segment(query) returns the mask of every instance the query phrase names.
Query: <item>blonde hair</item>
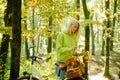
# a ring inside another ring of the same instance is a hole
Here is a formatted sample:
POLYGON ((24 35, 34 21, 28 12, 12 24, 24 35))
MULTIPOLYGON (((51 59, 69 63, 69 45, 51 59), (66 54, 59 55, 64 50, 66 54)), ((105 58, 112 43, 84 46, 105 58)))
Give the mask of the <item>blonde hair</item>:
POLYGON ((77 37, 78 40, 80 36, 80 25, 79 21, 72 17, 69 17, 67 20, 66 24, 65 25, 66 29, 69 35, 70 34, 75 34, 77 37), (78 28, 76 32, 74 33, 72 33, 71 25, 75 23, 79 24, 78 25, 78 28))

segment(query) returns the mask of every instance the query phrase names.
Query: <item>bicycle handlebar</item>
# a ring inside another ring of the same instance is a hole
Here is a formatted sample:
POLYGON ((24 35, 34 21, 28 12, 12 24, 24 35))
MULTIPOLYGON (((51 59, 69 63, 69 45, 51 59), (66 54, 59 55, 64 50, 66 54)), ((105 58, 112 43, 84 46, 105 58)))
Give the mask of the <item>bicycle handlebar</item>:
POLYGON ((43 58, 38 56, 30 56, 31 59, 35 61, 36 61, 37 58, 41 60, 43 60, 43 58))
POLYGON ((51 59, 51 55, 50 57, 46 59, 42 56, 36 56, 33 54, 33 50, 31 49, 33 49, 37 46, 33 46, 28 49, 30 54, 29 57, 30 58, 32 59, 32 65, 35 60, 36 62, 40 63, 39 60, 42 60, 47 62, 51 59))
POLYGON ((43 60, 43 61, 45 60, 41 57, 37 56, 30 56, 30 57, 32 60, 31 64, 35 63, 34 62, 34 61, 39 63, 40 65, 40 61, 38 60, 43 60))

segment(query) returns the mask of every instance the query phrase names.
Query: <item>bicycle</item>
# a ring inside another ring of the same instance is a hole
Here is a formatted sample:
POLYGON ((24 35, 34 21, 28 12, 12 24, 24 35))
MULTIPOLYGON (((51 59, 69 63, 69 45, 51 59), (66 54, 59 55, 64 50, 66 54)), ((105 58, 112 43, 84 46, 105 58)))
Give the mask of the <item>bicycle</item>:
POLYGON ((65 63, 60 63, 56 62, 55 65, 59 67, 59 74, 57 75, 60 75, 60 71, 64 69, 66 69, 66 74, 65 72, 66 78, 65 80, 86 80, 86 79, 82 77, 82 75, 84 71, 83 72, 84 68, 84 63, 80 61, 80 59, 78 57, 84 54, 78 54, 80 55, 76 55, 69 57, 65 63))
MULTIPOLYGON (((43 80, 42 77, 41 73, 39 71, 37 74, 33 74, 32 69, 36 69, 36 70, 34 71, 38 71, 39 70, 35 68, 37 67, 35 65, 34 67, 34 62, 36 62, 40 64, 41 65, 40 61, 45 62, 49 60, 51 58, 48 58, 46 59, 40 56, 35 56, 34 54, 30 54, 31 63, 30 66, 30 72, 29 73, 26 71, 23 72, 23 76, 18 77, 17 80, 43 80), (36 76, 37 75, 39 76, 36 76)), ((32 47, 30 48, 35 48, 33 47, 32 47)), ((30 52, 30 49, 29 50, 30 52)))

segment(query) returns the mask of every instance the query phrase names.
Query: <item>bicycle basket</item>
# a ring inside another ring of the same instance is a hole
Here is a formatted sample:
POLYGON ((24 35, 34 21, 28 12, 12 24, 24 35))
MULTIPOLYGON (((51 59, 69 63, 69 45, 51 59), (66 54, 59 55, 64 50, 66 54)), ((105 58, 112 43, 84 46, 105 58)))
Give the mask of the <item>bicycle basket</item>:
POLYGON ((84 63, 80 61, 80 58, 79 60, 77 56, 71 56, 73 57, 69 57, 66 62, 67 67, 66 76, 68 79, 78 77, 82 75, 84 66, 84 63))

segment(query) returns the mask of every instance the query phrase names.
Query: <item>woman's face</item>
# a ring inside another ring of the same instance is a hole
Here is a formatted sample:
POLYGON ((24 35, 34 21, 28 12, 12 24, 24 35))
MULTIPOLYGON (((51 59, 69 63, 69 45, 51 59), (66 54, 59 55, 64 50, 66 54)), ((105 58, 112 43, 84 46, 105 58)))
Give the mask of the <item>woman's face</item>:
POLYGON ((79 26, 79 24, 77 23, 72 23, 71 26, 72 33, 74 33, 78 30, 79 26))

